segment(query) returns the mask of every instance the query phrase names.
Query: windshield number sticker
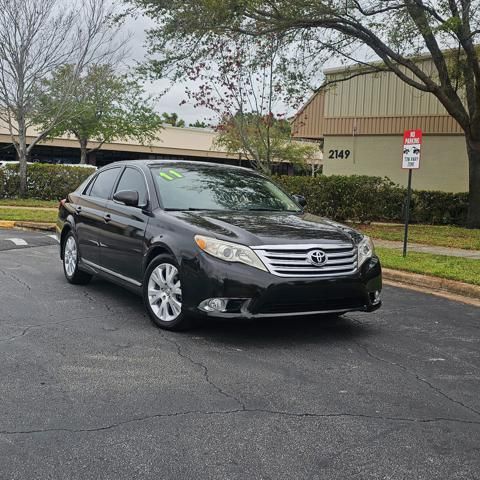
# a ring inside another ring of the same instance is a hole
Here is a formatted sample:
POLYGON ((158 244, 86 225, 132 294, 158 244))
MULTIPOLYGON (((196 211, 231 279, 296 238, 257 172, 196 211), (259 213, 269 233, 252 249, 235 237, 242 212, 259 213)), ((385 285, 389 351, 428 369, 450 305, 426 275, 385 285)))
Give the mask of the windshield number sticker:
POLYGON ((183 175, 174 170, 169 170, 168 173, 162 172, 159 173, 159 176, 164 179, 168 181, 171 181, 177 178, 183 178, 183 175))

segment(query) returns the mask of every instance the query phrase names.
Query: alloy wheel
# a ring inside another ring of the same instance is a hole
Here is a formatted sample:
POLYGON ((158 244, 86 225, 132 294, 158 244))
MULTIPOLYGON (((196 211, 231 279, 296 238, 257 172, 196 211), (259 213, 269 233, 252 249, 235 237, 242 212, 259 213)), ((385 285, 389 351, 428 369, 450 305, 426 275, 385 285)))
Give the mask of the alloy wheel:
POLYGON ((69 236, 66 242, 64 252, 64 260, 65 270, 68 276, 71 277, 74 275, 76 269, 78 257, 78 251, 76 242, 74 236, 69 236))
POLYGON ((149 304, 153 312, 161 321, 168 322, 172 322, 181 314, 182 306, 182 298, 181 283, 179 277, 179 271, 175 266, 169 263, 162 263, 155 268, 151 273, 148 284, 148 298, 149 304))

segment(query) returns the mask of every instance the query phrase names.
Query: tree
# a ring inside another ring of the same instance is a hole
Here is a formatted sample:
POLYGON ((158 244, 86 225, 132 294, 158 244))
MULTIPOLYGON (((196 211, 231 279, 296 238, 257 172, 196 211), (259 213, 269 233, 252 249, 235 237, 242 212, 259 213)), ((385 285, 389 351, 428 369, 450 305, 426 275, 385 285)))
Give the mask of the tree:
POLYGON ((290 138, 290 127, 286 119, 282 97, 285 93, 280 78, 281 66, 279 52, 283 47, 282 38, 273 34, 263 39, 250 39, 237 35, 224 38, 217 38, 214 45, 208 45, 209 53, 205 52, 202 62, 198 65, 187 64, 176 69, 185 68, 185 73, 195 87, 187 87, 186 92, 193 105, 210 109, 220 121, 217 129, 220 134, 216 143, 233 153, 242 153, 250 162, 253 167, 267 174, 271 173, 274 162, 286 160, 299 163, 311 158, 315 149, 314 145, 301 146, 298 142, 292 142, 290 138))
MULTIPOLYGON (((155 112, 151 103, 138 80, 117 74, 110 64, 92 65, 79 78, 74 90, 68 99, 66 109, 67 115, 50 130, 48 136, 52 137, 68 134, 74 135, 80 143, 81 164, 87 163, 88 153, 98 150, 106 143, 120 139, 135 139, 145 144, 156 138, 161 128, 162 120, 155 112), (89 141, 95 141, 99 145, 88 150, 89 141)), ((71 65, 65 65, 55 71, 51 79, 44 81, 40 102, 42 112, 56 112, 59 108, 58 103, 64 103, 63 93, 75 67, 71 65)), ((54 120, 43 114, 38 120, 42 129, 46 129, 54 120)))
POLYGON ((189 127, 196 128, 204 128, 204 129, 209 127, 209 126, 206 122, 197 120, 193 123, 191 123, 190 122, 189 127))
POLYGON ((236 115, 223 118, 217 129, 218 135, 215 144, 224 147, 230 153, 240 153, 257 168, 267 174, 271 174, 273 162, 286 162, 303 166, 313 165, 319 152, 318 146, 313 143, 308 143, 292 140, 290 124, 287 120, 276 118, 272 115, 263 116, 253 113, 247 114, 237 113, 236 115))
POLYGON ((159 71, 198 61, 208 48, 207 43, 230 34, 261 38, 272 34, 283 35, 290 48, 285 52, 285 78, 290 81, 308 81, 328 57, 361 64, 366 68, 351 73, 351 76, 380 71, 391 71, 409 85, 421 91, 433 94, 464 130, 469 161, 469 201, 468 226, 480 228, 480 50, 477 44, 480 36, 480 0, 238 0, 231 2, 204 0, 189 2, 178 0, 132 0, 158 23, 149 36, 153 54, 160 54, 159 58, 151 58, 150 67, 159 71), (425 71, 417 60, 420 54, 427 54, 432 58, 433 70, 425 71))
POLYGON ((184 128, 185 126, 185 122, 184 120, 179 118, 178 114, 174 112, 170 113, 165 112, 161 115, 163 123, 168 124, 174 127, 184 128))
POLYGON ((74 65, 70 77, 60 98, 65 100, 69 96, 85 66, 110 56, 121 45, 113 45, 115 33, 110 27, 107 21, 112 11, 107 5, 107 0, 86 0, 78 7, 60 0, 0 0, 0 118, 7 126, 20 163, 20 195, 25 195, 27 182, 27 162, 32 150, 62 118, 66 111, 66 102, 61 100, 55 104, 55 110, 42 111, 37 100, 42 81, 46 79, 62 64, 69 63, 74 65), (34 126, 33 117, 37 118, 44 114, 50 119, 39 132, 35 133, 33 140, 27 141, 27 130, 34 126))

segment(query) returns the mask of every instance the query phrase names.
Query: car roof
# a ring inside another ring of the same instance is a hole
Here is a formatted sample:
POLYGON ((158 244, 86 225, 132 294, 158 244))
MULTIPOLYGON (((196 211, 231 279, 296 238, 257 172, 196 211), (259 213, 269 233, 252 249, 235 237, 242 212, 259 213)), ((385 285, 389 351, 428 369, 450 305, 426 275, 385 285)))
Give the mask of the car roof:
POLYGON ((135 165, 143 167, 153 166, 174 165, 182 166, 183 165, 188 166, 198 166, 215 168, 222 169, 226 168, 239 170, 253 173, 257 173, 255 170, 248 168, 226 164, 202 161, 173 159, 141 159, 137 160, 127 160, 114 162, 107 165, 104 167, 110 167, 114 165, 135 165))

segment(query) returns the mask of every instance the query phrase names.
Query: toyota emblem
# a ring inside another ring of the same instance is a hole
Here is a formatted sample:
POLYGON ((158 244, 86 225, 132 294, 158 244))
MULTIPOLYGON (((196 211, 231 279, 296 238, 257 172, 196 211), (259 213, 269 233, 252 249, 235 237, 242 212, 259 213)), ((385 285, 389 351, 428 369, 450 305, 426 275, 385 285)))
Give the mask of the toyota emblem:
POLYGON ((326 264, 328 260, 328 257, 326 253, 322 250, 313 250, 308 253, 308 254, 307 258, 310 263, 315 266, 320 267, 326 264))

